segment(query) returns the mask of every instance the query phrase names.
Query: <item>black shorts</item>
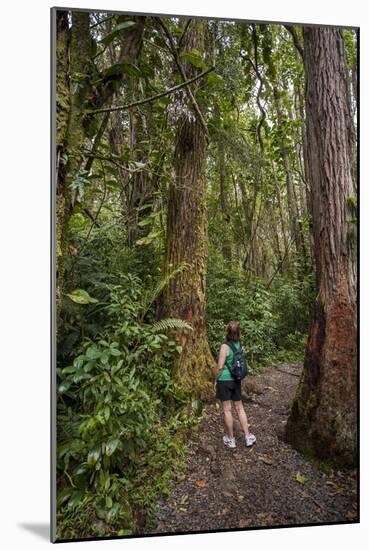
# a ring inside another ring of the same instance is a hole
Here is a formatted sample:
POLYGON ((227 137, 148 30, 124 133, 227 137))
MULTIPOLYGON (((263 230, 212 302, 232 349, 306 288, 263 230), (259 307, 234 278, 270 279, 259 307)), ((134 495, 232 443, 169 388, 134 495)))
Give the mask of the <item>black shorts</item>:
POLYGON ((216 397, 222 401, 226 401, 230 400, 235 401, 241 401, 241 380, 225 381, 218 380, 216 386, 216 397))

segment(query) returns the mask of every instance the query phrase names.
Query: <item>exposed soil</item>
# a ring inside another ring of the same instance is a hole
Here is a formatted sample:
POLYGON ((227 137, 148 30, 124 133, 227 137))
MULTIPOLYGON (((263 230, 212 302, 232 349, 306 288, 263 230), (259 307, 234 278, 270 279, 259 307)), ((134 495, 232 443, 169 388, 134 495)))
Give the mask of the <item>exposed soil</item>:
POLYGON ((169 497, 159 500, 156 516, 145 529, 146 533, 190 532, 266 526, 279 526, 357 521, 357 482, 355 470, 330 472, 320 470, 282 440, 289 407, 293 398, 301 371, 302 365, 284 365, 265 368, 261 374, 246 379, 243 383, 243 399, 251 430, 258 437, 254 447, 246 448, 243 433, 238 422, 235 421, 236 450, 224 446, 222 439, 224 432, 220 403, 215 401, 205 407, 204 418, 200 429, 189 442, 186 453, 186 472, 177 478, 169 497))

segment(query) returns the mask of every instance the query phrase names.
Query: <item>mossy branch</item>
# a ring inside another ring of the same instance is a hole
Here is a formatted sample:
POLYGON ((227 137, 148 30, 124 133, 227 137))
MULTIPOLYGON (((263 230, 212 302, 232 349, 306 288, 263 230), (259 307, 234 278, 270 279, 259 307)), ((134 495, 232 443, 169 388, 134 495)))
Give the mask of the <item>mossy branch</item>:
POLYGON ((180 89, 188 86, 188 85, 205 76, 209 73, 215 70, 215 67, 210 67, 210 68, 198 75, 189 80, 148 98, 144 99, 128 104, 120 106, 100 109, 91 109, 85 110, 85 114, 92 114, 105 113, 125 110, 154 101, 172 93, 173 93, 180 89))

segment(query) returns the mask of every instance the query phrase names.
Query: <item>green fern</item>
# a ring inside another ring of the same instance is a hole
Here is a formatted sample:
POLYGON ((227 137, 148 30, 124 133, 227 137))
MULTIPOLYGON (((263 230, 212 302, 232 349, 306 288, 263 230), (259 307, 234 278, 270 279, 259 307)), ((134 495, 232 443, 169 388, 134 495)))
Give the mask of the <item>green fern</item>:
POLYGON ((188 323, 180 319, 176 318, 169 318, 160 320, 151 325, 151 330, 154 332, 164 332, 168 330, 175 329, 184 329, 193 330, 193 327, 188 323))
POLYGON ((144 295, 142 302, 142 306, 141 319, 143 319, 151 306, 158 297, 169 282, 172 279, 178 274, 182 272, 189 267, 189 263, 183 263, 161 279, 159 281, 155 287, 147 290, 144 295))

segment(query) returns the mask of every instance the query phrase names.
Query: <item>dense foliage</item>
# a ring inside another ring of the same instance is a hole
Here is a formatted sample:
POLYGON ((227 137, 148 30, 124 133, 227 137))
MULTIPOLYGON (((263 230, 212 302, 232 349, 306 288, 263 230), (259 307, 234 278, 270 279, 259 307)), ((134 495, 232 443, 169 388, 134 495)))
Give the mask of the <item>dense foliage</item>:
MULTIPOLYGON (((196 426, 196 401, 191 409, 184 407, 186 401, 171 374, 176 357, 182 351, 177 342, 161 332, 166 328, 175 328, 182 324, 173 319, 150 325, 141 321, 145 304, 142 284, 137 276, 122 273, 119 284, 100 284, 107 292, 104 309, 107 322, 100 334, 82 339, 68 356, 73 360, 72 364, 58 368, 58 427, 58 469, 66 476, 59 489, 58 502, 61 507, 66 502, 63 513, 63 536, 68 538, 85 533, 97 536, 118 531, 125 534, 131 532, 138 510, 150 511, 157 492, 167 491, 167 483, 178 469, 181 455, 180 441, 185 429, 196 426), (92 532, 90 525, 86 528, 78 519, 81 508, 104 522, 95 522, 92 532)), ((83 293, 83 306, 92 299, 88 293, 83 293)), ((85 317, 94 316, 94 305, 90 305, 85 317)), ((81 295, 75 291, 73 297, 78 299, 81 295)))
MULTIPOLYGON (((58 384, 57 425, 58 539, 141 532, 159 494, 168 491, 169 483, 181 470, 184 436, 196 427, 203 405, 180 386, 177 370, 185 336, 193 330, 190 318, 163 319, 161 312, 163 292, 189 266, 164 264, 171 236, 168 232, 169 192, 174 180, 173 155, 187 144, 175 142, 177 126, 184 113, 206 125, 207 139, 206 170, 207 235, 206 322, 210 350, 216 359, 229 320, 240 321, 243 341, 252 372, 268 364, 303 358, 315 294, 315 279, 311 235, 310 189, 305 172, 304 89, 303 63, 296 47, 302 40, 301 29, 219 21, 206 21, 204 55, 197 49, 182 51, 192 20, 59 11, 57 45, 57 144, 59 148, 57 195, 57 260, 58 384), (183 66, 196 69, 200 84, 189 114, 184 99, 189 89, 183 85, 183 66), (71 71, 71 86, 65 85, 71 71), (165 92, 181 85, 175 92, 165 92)), ((349 55, 350 87, 355 88, 355 35, 346 30, 345 38, 349 55)))

